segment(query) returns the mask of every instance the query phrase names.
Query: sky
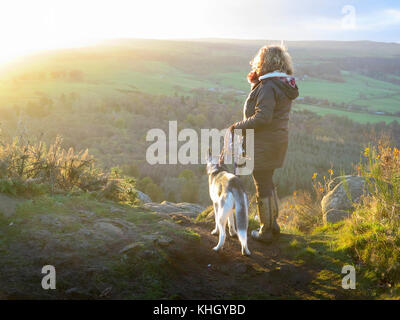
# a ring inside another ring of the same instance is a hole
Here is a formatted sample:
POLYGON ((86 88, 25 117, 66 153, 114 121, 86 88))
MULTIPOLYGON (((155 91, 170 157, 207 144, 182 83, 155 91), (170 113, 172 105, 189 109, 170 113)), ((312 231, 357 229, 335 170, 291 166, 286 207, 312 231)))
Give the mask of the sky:
POLYGON ((302 40, 368 40, 400 43, 400 1, 384 1, 356 0, 352 1, 302 0, 125 0, 2 0, 0 7, 0 63, 25 54, 42 50, 73 47, 95 43, 104 39, 123 38, 177 39, 184 38, 212 38, 302 40))

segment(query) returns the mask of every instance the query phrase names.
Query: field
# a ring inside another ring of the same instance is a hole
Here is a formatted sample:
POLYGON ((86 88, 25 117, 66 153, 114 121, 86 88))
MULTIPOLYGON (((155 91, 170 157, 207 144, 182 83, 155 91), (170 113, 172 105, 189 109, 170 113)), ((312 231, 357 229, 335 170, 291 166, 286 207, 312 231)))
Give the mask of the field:
POLYGON ((400 86, 395 84, 378 80, 357 74, 346 72, 342 72, 345 82, 332 82, 314 78, 305 80, 300 82, 301 96, 309 96, 321 99, 326 99, 333 102, 340 103, 363 105, 367 106, 369 111, 398 112, 400 109, 400 86))
POLYGON ((313 112, 323 116, 326 115, 334 115, 347 117, 351 119, 360 123, 373 123, 382 122, 389 123, 393 121, 399 121, 398 117, 371 114, 359 112, 352 112, 323 107, 319 106, 304 104, 295 104, 292 110, 305 110, 313 112))
MULTIPOLYGON (((63 50, 39 54, 22 59, 0 69, 0 106, 24 105, 32 101, 39 101, 44 97, 56 99, 63 95, 73 94, 83 97, 123 97, 133 92, 144 92, 154 94, 191 96, 193 89, 203 89, 220 92, 238 97, 242 102, 249 89, 245 76, 249 70, 249 61, 263 41, 209 40, 200 41, 125 40, 109 42, 96 46, 79 49, 63 50)), ((400 95, 399 74, 387 75, 384 81, 370 75, 362 75, 358 69, 345 70, 347 64, 342 61, 343 57, 375 58, 367 54, 374 45, 380 48, 379 58, 387 59, 388 63, 393 63, 400 51, 400 45, 363 42, 357 42, 350 44, 338 42, 288 42, 287 45, 293 56, 301 97, 309 97, 327 101, 332 104, 341 104, 346 108, 354 105, 362 108, 363 115, 358 112, 346 112, 337 108, 301 107, 320 114, 333 113, 346 116, 356 121, 369 122, 399 120, 398 117, 384 117, 373 114, 376 112, 393 114, 400 111, 400 95), (341 81, 333 81, 329 77, 331 73, 341 81)))

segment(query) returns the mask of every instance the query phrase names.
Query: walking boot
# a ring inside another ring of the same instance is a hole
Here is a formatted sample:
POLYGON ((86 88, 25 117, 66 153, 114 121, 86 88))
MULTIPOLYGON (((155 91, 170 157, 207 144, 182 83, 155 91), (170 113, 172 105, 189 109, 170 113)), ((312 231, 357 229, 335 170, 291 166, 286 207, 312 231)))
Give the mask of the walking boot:
POLYGON ((273 225, 273 218, 272 213, 273 215, 272 209, 273 201, 272 197, 267 197, 263 198, 257 198, 257 210, 260 222, 260 229, 251 231, 251 236, 255 239, 264 242, 270 242, 274 240, 273 225))

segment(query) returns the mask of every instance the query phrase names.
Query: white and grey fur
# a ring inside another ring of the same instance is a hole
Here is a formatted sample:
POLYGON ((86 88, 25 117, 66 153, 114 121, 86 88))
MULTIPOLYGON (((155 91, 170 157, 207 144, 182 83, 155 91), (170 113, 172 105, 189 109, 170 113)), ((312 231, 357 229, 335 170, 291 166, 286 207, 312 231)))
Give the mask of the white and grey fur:
POLYGON ((230 236, 237 235, 241 244, 241 251, 243 255, 250 255, 251 253, 248 248, 247 240, 248 218, 248 201, 247 196, 238 177, 226 171, 225 165, 218 165, 216 160, 209 156, 207 160, 207 172, 209 179, 209 194, 214 206, 215 222, 215 229, 210 233, 215 234, 219 234, 219 243, 212 249, 218 251, 222 249, 226 238, 226 223, 228 222, 230 236), (233 213, 233 208, 235 211, 237 231, 235 227, 235 219, 233 213))

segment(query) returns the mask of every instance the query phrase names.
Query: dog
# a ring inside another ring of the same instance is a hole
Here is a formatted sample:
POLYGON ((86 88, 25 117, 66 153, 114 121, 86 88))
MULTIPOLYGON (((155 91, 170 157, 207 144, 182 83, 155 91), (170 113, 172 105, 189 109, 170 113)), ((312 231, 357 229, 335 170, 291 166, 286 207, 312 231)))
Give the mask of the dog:
POLYGON ((219 243, 212 249, 217 252, 223 249, 226 236, 226 224, 228 221, 229 233, 232 237, 237 235, 241 244, 241 249, 242 255, 250 255, 251 253, 248 248, 247 240, 248 218, 248 199, 240 180, 238 177, 228 172, 226 166, 219 164, 217 158, 212 158, 210 152, 207 159, 207 171, 209 183, 209 191, 210 197, 213 203, 215 218, 215 229, 210 233, 214 235, 219 233, 219 243), (237 229, 235 227, 235 220, 233 212, 235 208, 237 229))

